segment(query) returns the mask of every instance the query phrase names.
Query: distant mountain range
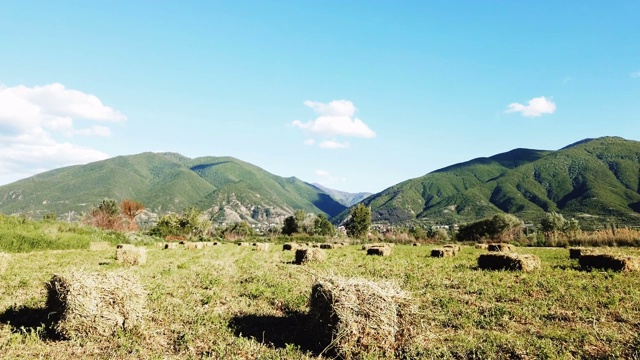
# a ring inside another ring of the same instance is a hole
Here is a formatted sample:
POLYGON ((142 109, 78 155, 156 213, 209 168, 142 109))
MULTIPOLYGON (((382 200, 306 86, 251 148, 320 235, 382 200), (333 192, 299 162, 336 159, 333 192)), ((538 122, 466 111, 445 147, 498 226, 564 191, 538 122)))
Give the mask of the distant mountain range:
POLYGON ((582 140, 556 151, 523 149, 516 149, 489 157, 475 159, 436 170, 421 177, 402 182, 374 195, 363 193, 351 194, 304 182, 294 177, 285 178, 274 175, 254 165, 229 157, 206 157, 191 159, 175 153, 148 153, 117 157, 89 164, 56 169, 0 187, 0 212, 8 214, 24 213, 36 218, 47 213, 65 214, 87 212, 104 198, 120 199, 129 198, 142 202, 151 212, 181 211, 192 206, 208 211, 216 222, 234 222, 243 220, 258 224, 277 224, 298 209, 329 216, 335 224, 344 220, 353 204, 360 202, 372 208, 372 221, 392 224, 418 222, 436 224, 464 223, 487 217, 500 212, 512 213, 528 222, 538 222, 548 211, 557 211, 567 216, 578 218, 584 224, 600 224, 614 222, 619 224, 640 225, 640 142, 614 137, 582 140))
MULTIPOLYGON (((455 223, 468 222, 487 217, 499 212, 511 213, 527 221, 536 222, 542 218, 545 212, 556 211, 565 215, 578 218, 581 223, 594 225, 612 222, 640 226, 640 142, 614 137, 604 137, 596 139, 585 139, 556 151, 517 149, 485 158, 479 158, 437 170, 421 177, 402 182, 364 200, 364 204, 371 207, 373 222, 403 223, 417 220, 433 223, 455 223)), ((346 216, 344 212, 333 219, 338 222, 346 216)))

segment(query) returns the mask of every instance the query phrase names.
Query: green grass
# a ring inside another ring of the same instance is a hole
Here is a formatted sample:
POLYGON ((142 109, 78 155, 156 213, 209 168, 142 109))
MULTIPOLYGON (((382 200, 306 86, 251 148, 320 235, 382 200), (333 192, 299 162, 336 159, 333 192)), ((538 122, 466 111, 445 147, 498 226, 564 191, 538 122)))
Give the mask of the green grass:
MULTIPOLYGON (((627 359, 640 357, 640 298, 640 273, 588 272, 578 271, 576 260, 570 260, 566 249, 518 248, 519 252, 536 254, 542 259, 543 269, 532 273, 484 271, 476 269, 477 257, 482 251, 467 247, 455 258, 429 258, 431 246, 395 246, 390 257, 366 256, 359 246, 353 245, 328 251, 328 261, 303 266, 290 264, 295 255, 276 246, 264 253, 232 244, 224 244, 199 250, 161 250, 150 245, 148 264, 129 269, 139 275, 148 293, 149 318, 146 326, 138 333, 121 333, 112 338, 60 341, 49 337, 46 326, 38 324, 45 300, 44 284, 53 273, 75 268, 91 271, 112 270, 121 267, 113 261, 114 251, 64 250, 11 254, 11 262, 0 278, 0 352, 6 358, 118 358, 311 359, 318 355, 304 340, 302 329, 312 284, 318 276, 334 275, 394 281, 411 293, 417 308, 417 345, 404 353, 405 358, 446 359, 501 359, 520 358, 561 359, 586 358, 627 359)), ((640 251, 633 249, 618 250, 638 256, 640 251)))

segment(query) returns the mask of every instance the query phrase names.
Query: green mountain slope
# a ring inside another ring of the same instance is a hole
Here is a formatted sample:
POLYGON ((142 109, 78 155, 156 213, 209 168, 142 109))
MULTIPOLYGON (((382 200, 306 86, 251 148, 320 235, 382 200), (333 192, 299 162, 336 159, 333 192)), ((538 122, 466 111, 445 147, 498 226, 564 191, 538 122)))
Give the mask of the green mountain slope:
POLYGON ((136 155, 117 157, 85 165, 68 167, 50 171, 0 187, 0 213, 27 213, 36 217, 49 212, 60 214, 71 212, 82 213, 88 211, 103 198, 119 199, 130 198, 141 202, 153 212, 178 211, 194 206, 210 211, 222 221, 227 221, 224 214, 229 214, 233 220, 276 222, 298 209, 333 216, 346 208, 325 193, 295 178, 283 178, 269 173, 258 167, 230 157, 212 157, 192 159, 173 153, 145 153, 136 155))
MULTIPOLYGON (((362 203, 371 207, 374 221, 397 223, 416 219, 436 223, 455 223, 473 221, 500 212, 512 213, 528 221, 538 221, 547 211, 558 211, 565 214, 578 217, 585 222, 615 221, 631 224, 640 224, 640 184, 640 142, 613 137, 606 137, 581 141, 557 151, 547 151, 519 149, 487 158, 481 158, 447 167, 391 187, 367 199, 362 203)), ((346 212, 333 219, 339 220, 346 212)))

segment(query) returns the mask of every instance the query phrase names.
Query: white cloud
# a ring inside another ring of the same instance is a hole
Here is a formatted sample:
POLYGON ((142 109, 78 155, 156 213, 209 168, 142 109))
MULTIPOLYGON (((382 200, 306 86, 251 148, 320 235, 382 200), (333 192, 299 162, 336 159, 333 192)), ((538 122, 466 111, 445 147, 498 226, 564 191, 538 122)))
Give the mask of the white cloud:
POLYGON ((640 78, 640 71, 636 71, 638 72, 634 72, 629 75, 633 78, 640 78))
POLYGON ((304 141, 304 144, 307 145, 313 145, 315 143, 314 139, 308 139, 304 141))
POLYGON ((326 140, 319 143, 319 147, 321 148, 330 149, 335 149, 348 148, 350 144, 346 143, 341 143, 334 140, 326 140))
POLYGON ((555 112, 556 108, 556 104, 551 101, 545 97, 543 96, 529 100, 527 105, 523 105, 519 103, 512 103, 508 105, 508 109, 504 113, 519 112, 524 116, 529 117, 538 117, 544 114, 551 114, 555 112))
POLYGON ((58 83, 48 85, 31 87, 21 85, 13 87, 0 86, 0 175, 0 184, 13 181, 47 170, 63 166, 90 162, 105 159, 109 155, 97 150, 72 144, 68 139, 76 135, 87 136, 110 136, 111 132, 109 127, 102 125, 93 125, 80 129, 76 128, 74 122, 78 120, 94 122, 114 122, 126 120, 126 116, 120 112, 103 104, 98 97, 77 90, 69 89, 58 83), (60 136, 67 137, 66 141, 60 142, 56 138, 60 136))
POLYGON ((343 100, 335 100, 327 104, 313 101, 305 101, 304 104, 315 111, 319 115, 316 119, 305 122, 305 123, 297 119, 290 124, 314 135, 329 137, 338 136, 369 138, 375 137, 376 133, 372 130, 361 120, 354 117, 356 108, 351 101, 343 100))

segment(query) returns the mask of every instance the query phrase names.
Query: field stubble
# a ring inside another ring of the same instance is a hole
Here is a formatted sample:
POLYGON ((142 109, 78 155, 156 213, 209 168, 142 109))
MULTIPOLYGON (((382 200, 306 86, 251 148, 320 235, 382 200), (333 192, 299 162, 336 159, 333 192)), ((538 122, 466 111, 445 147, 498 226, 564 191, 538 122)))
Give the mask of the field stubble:
MULTIPOLYGON (((397 355, 407 358, 458 359, 462 358, 505 359, 640 358, 640 273, 590 272, 580 271, 576 260, 570 260, 567 249, 517 248, 516 252, 535 254, 542 260, 542 268, 531 273, 477 270, 477 258, 484 250, 464 247, 457 257, 430 258, 431 247, 396 246, 389 257, 367 257, 359 245, 327 250, 327 261, 293 265, 295 254, 274 247, 266 251, 226 244, 195 251, 179 250, 166 251, 150 246, 146 265, 125 269, 137 275, 148 292, 147 305, 150 314, 143 328, 131 333, 120 332, 114 337, 61 340, 52 334, 45 309, 46 293, 44 285, 54 273, 70 269, 105 271, 123 269, 113 260, 114 251, 65 250, 12 254, 12 261, 0 278, 0 352, 7 358, 124 358, 306 359, 319 357, 323 350, 312 346, 304 331, 311 288, 318 277, 335 276, 394 282, 409 293, 416 306, 416 341, 397 355)), ((637 250, 621 250, 626 253, 638 255, 637 250)))

